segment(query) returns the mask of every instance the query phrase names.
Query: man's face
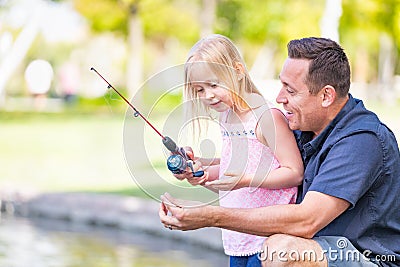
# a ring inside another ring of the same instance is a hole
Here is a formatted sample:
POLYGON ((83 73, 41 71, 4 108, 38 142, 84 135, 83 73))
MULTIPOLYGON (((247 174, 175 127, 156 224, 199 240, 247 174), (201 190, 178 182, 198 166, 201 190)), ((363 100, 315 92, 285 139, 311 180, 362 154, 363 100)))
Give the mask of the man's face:
POLYGON ((290 129, 294 130, 311 131, 317 135, 326 127, 326 115, 324 110, 321 105, 323 95, 321 98, 321 92, 316 95, 312 95, 309 91, 309 89, 305 83, 305 79, 308 72, 310 61, 305 59, 297 59, 287 58, 280 73, 280 78, 282 85, 282 87, 276 99, 279 104, 283 104, 284 109, 288 112, 286 115, 288 120, 290 129))

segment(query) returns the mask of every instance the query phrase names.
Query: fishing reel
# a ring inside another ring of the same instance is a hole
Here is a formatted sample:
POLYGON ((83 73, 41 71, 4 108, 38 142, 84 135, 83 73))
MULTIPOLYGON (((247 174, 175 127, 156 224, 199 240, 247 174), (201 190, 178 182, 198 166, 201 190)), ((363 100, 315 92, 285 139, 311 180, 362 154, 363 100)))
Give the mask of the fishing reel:
POLYGON ((165 136, 162 140, 163 143, 168 150, 173 153, 173 154, 168 157, 167 160, 167 166, 170 171, 175 174, 182 174, 188 167, 192 170, 193 177, 201 177, 204 175, 204 171, 200 170, 195 172, 193 166, 193 160, 187 155, 186 151, 182 148, 177 146, 173 140, 167 136, 165 136))

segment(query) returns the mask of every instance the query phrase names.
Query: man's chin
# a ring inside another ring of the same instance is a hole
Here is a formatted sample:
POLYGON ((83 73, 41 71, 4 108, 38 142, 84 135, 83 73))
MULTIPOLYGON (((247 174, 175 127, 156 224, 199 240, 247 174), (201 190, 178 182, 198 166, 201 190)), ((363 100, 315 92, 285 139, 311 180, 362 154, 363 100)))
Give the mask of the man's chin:
POLYGON ((298 125, 293 123, 290 123, 289 121, 289 125, 288 125, 290 129, 290 130, 294 131, 295 130, 300 130, 298 125))

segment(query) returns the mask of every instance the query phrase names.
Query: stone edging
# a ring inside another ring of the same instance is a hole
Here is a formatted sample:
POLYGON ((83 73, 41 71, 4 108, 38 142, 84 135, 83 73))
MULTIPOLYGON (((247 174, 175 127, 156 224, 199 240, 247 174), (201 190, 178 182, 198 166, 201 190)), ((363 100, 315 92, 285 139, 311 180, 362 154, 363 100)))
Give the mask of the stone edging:
POLYGON ((5 192, 0 191, 1 211, 21 216, 47 219, 51 219, 69 221, 72 223, 114 227, 125 230, 139 230, 150 234, 174 239, 179 241, 188 243, 223 252, 220 230, 215 228, 209 228, 192 231, 171 231, 163 227, 159 220, 158 213, 159 203, 153 200, 147 200, 135 197, 128 197, 106 194, 84 193, 49 193, 41 194, 35 193, 5 192))

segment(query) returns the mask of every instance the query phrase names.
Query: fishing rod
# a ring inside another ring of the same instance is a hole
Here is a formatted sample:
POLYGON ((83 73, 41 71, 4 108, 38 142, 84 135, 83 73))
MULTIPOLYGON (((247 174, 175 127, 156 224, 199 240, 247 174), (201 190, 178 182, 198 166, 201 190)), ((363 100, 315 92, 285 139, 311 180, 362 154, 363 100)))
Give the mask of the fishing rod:
POLYGON ((188 156, 186 152, 182 147, 178 147, 174 141, 169 137, 165 136, 152 125, 122 94, 113 86, 95 69, 91 66, 90 70, 94 71, 99 77, 107 83, 107 88, 112 89, 131 107, 134 112, 134 117, 140 117, 161 137, 163 145, 172 153, 167 160, 167 166, 170 171, 175 174, 179 174, 183 173, 188 166, 190 168, 194 177, 202 177, 205 171, 201 170, 195 172, 193 166, 193 160, 188 156))

